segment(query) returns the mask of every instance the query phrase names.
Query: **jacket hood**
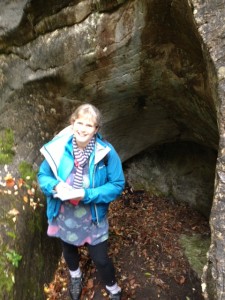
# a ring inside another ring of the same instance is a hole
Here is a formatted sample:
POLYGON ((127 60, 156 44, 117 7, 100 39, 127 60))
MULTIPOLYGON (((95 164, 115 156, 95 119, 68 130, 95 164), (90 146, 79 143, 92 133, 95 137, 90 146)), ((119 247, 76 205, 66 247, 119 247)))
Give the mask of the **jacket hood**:
POLYGON ((65 151, 65 147, 72 138, 73 134, 72 127, 71 125, 61 131, 50 141, 41 148, 40 151, 43 155, 49 164, 54 174, 57 179, 61 180, 62 179, 58 178, 57 171, 60 161, 65 151))
MULTIPOLYGON (((60 161, 62 157, 65 152, 65 148, 67 147, 71 149, 71 154, 72 152, 72 143, 73 133, 72 126, 70 125, 61 131, 50 141, 43 146, 40 150, 40 151, 43 155, 49 164, 56 178, 61 181, 62 179, 59 178, 57 170, 60 163, 60 161)), ((94 164, 96 164, 100 161, 109 153, 110 149, 110 147, 108 143, 102 140, 101 134, 97 134, 96 139, 95 149, 94 164)))

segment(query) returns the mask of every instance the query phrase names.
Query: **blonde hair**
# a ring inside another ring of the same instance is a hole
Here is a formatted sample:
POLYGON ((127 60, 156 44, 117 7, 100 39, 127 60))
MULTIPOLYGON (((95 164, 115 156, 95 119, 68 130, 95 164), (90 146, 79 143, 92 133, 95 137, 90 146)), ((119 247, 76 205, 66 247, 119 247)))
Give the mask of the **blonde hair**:
POLYGON ((90 117, 95 119, 95 124, 97 128, 101 127, 102 120, 102 116, 98 108, 97 109, 94 105, 87 103, 85 104, 83 104, 76 108, 76 109, 72 114, 70 118, 70 122, 72 125, 75 121, 77 119, 81 116, 85 115, 89 115, 90 117))

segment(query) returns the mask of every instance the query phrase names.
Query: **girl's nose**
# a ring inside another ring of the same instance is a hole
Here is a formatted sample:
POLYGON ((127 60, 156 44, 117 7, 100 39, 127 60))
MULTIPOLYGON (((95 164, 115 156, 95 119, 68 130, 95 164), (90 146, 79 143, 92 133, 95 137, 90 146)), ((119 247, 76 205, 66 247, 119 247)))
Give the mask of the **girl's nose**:
POLYGON ((82 131, 86 131, 86 126, 87 125, 83 124, 80 126, 82 131))

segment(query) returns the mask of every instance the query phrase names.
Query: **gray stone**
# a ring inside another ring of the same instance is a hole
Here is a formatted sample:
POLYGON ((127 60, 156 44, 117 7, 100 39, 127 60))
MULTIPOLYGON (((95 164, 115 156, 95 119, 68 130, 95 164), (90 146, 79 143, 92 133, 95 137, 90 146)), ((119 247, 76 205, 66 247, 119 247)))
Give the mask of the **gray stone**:
POLYGON ((150 196, 154 195, 164 197, 173 202, 187 203, 193 208, 198 211, 208 219, 210 214, 213 199, 215 172, 215 168, 217 153, 211 149, 189 142, 174 143, 161 145, 139 154, 124 164, 124 168, 127 180, 134 190, 144 189, 150 196))

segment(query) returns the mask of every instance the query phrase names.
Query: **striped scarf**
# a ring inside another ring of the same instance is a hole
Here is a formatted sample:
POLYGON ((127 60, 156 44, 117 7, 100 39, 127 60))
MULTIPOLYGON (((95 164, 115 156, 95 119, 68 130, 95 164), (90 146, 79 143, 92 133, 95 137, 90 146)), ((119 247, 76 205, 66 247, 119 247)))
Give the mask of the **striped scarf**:
POLYGON ((77 146, 77 144, 75 138, 73 138, 73 149, 75 160, 76 173, 75 174, 73 183, 73 187, 78 189, 81 188, 82 188, 83 182, 83 168, 84 166, 87 162, 89 158, 91 153, 93 152, 95 144, 95 137, 93 137, 90 141, 88 145, 85 147, 84 151, 81 151, 77 146))

